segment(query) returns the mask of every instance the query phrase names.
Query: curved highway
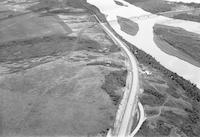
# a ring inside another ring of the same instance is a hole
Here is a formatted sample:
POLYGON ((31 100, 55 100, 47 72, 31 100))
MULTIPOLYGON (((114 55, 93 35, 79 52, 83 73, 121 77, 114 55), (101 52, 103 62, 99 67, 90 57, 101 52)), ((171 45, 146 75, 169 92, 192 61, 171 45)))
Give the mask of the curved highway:
MULTIPOLYGON (((109 131, 107 137, 111 136, 124 137, 128 136, 133 135, 137 132, 145 119, 143 113, 144 115, 144 112, 140 112, 140 119, 136 127, 136 131, 135 129, 132 134, 131 131, 133 115, 136 113, 136 109, 138 104, 138 94, 140 89, 139 84, 139 76, 138 65, 137 61, 135 57, 129 49, 121 40, 117 38, 107 26, 99 20, 97 16, 95 16, 97 20, 104 30, 111 38, 117 45, 119 45, 126 54, 130 62, 130 70, 128 70, 128 73, 130 73, 131 77, 129 80, 130 85, 128 85, 129 87, 128 86, 129 89, 125 91, 124 96, 125 100, 122 105, 126 105, 124 106, 125 110, 120 113, 121 117, 120 119, 116 119, 117 124, 118 125, 114 126, 114 129, 109 131)), ((144 111, 142 106, 143 105, 139 104, 139 111, 144 111)))

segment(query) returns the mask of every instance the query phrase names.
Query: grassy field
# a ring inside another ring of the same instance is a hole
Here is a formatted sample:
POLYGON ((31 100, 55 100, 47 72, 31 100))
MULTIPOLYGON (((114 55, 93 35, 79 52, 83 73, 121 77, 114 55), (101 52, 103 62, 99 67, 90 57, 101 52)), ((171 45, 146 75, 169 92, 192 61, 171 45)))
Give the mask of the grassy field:
POLYGON ((109 99, 107 93, 102 90, 100 86, 105 77, 99 71, 98 67, 92 66, 84 67, 79 64, 75 65, 60 59, 25 71, 9 75, 1 79, 0 86, 1 103, 0 107, 5 109, 1 109, 1 134, 6 135, 10 134, 13 136, 18 135, 33 136, 40 135, 44 136, 60 135, 58 136, 67 135, 73 136, 78 135, 95 135, 110 127, 115 117, 116 107, 109 99))
MULTIPOLYGON (((124 65, 126 58, 117 46, 113 43, 103 30, 98 25, 94 25, 96 21, 89 18, 91 14, 78 0, 74 1, 41 0, 40 3, 28 8, 29 12, 25 11, 15 11, 20 15, 14 15, 7 18, 2 16, 0 23, 0 118, 0 136, 98 136, 102 136, 106 134, 109 128, 112 128, 115 119, 115 115, 123 92, 122 88, 124 88, 126 79, 126 69, 124 65)), ((14 6, 18 5, 14 1, 14 6)))
POLYGON ((31 14, 26 14, 19 17, 15 17, 1 21, 0 24, 0 38, 1 42, 14 40, 19 39, 27 39, 33 37, 56 34, 64 34, 71 33, 71 29, 66 25, 65 26, 58 21, 60 20, 58 20, 52 16, 40 17, 40 15, 33 13, 29 13, 31 14))
POLYGON ((199 56, 200 50, 199 35, 194 33, 188 32, 185 30, 180 28, 172 27, 161 25, 155 25, 154 28, 154 32, 155 36, 159 38, 163 43, 164 41, 164 45, 157 42, 158 46, 165 51, 170 54, 175 55, 178 57, 190 62, 195 65, 198 66, 200 66, 200 54, 199 56), (178 50, 173 50, 171 47, 172 47, 178 50), (168 47, 170 48, 167 48, 168 47))
POLYGON ((122 31, 130 35, 135 36, 137 33, 139 29, 139 28, 138 24, 131 20, 126 18, 120 17, 118 15, 117 20, 120 26, 122 31))

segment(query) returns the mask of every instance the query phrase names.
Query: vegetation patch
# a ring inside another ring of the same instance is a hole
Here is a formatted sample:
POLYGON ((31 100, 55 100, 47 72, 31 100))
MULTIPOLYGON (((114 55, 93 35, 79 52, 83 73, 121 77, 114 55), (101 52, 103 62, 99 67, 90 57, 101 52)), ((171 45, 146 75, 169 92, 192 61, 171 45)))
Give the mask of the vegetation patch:
POLYGON ((173 86, 175 85, 170 85, 172 86, 168 86, 170 87, 166 89, 166 93, 167 93, 173 97, 178 99, 179 98, 181 97, 180 93, 178 93, 178 91, 176 87, 173 86))
POLYGON ((126 85, 126 81, 127 71, 114 71, 105 76, 105 80, 102 86, 101 87, 102 89, 106 91, 106 92, 110 97, 115 105, 118 105, 120 103, 121 97, 121 96, 116 93, 115 90, 120 89, 118 88, 125 87, 126 85))
POLYGON ((72 50, 74 44, 73 43, 75 39, 74 37, 67 37, 63 35, 57 36, 59 35, 55 35, 53 36, 49 36, 39 37, 28 39, 5 42, 6 43, 0 43, 0 60, 1 62, 10 61, 16 61, 33 58, 39 57, 50 56, 54 56, 64 52, 72 50), (66 44, 68 45, 70 46, 66 46, 66 44))
POLYGON ((152 137, 169 137, 171 132, 171 128, 172 129, 167 123, 162 120, 158 120, 158 121, 154 123, 150 121, 146 120, 141 127, 139 131, 136 136, 152 137))
POLYGON ((157 109, 151 109, 149 110, 145 110, 145 114, 149 117, 149 116, 152 117, 150 116, 155 116, 159 114, 159 110, 157 109))
POLYGON ((126 6, 124 7, 128 6, 123 4, 123 3, 116 0, 113 1, 118 5, 122 6, 126 6))
POLYGON ((186 14, 180 14, 173 16, 173 18, 178 19, 191 21, 198 22, 200 22, 200 15, 195 15, 184 13, 186 14))
POLYGON ((158 47, 164 52, 167 54, 174 56, 192 64, 195 66, 200 67, 200 63, 192 58, 192 57, 178 49, 174 47, 165 41, 160 38, 160 36, 157 36, 155 33, 154 35, 154 41, 157 46, 158 47))
POLYGON ((93 136, 112 127, 117 107, 112 104, 112 102, 105 92, 100 89, 104 75, 96 68, 87 66, 81 67, 78 63, 72 64, 63 59, 60 63, 58 60, 44 64, 39 67, 35 67, 30 70, 27 70, 22 73, 17 73, 4 76, 0 82, 0 101, 1 99, 0 107, 4 108, 0 114, 0 136, 8 136, 11 134, 22 136, 86 136, 93 136))
POLYGON ((155 106, 159 106, 163 105, 166 100, 166 96, 161 94, 157 91, 154 89, 155 90, 149 89, 144 89, 144 93, 142 94, 145 94, 141 96, 140 100, 143 105, 155 106))
POLYGON ((105 16, 94 6, 86 2, 86 0, 60 0, 62 1, 54 0, 40 0, 38 4, 30 7, 29 10, 33 11, 34 12, 42 11, 51 12, 52 9, 61 8, 68 6, 68 7, 72 7, 78 9, 83 9, 85 13, 87 12, 91 14, 95 14, 94 13, 98 15, 101 21, 105 22, 106 20, 105 16))
POLYGON ((75 41, 73 42, 79 45, 82 45, 80 46, 76 46, 78 47, 74 49, 76 50, 83 50, 97 52, 102 52, 100 51, 101 47, 100 44, 95 41, 88 39, 80 39, 82 40, 75 41))
POLYGON ((11 41, 3 43, 0 43, 0 62, 11 61, 17 61, 26 59, 42 57, 47 56, 53 56, 60 55, 66 52, 81 50, 93 51, 94 52, 99 52, 100 45, 95 41, 93 41, 89 39, 82 40, 78 43, 76 42, 77 38, 75 37, 69 37, 65 35, 50 35, 52 36, 37 37, 29 39, 26 39, 11 41))
POLYGON ((195 8, 200 8, 200 4, 198 3, 193 2, 189 3, 179 2, 174 2, 177 4, 183 5, 195 8))
POLYGON ((7 19, 0 22, 0 41, 3 42, 21 39, 28 39, 41 36, 41 37, 45 35, 50 35, 59 34, 57 35, 64 34, 68 34, 72 32, 72 31, 67 25, 63 23, 54 16, 50 16, 40 17, 40 15, 38 14, 32 13, 28 13, 22 15, 7 19))
POLYGON ((117 20, 120 26, 122 31, 130 35, 135 36, 137 33, 139 29, 139 28, 138 24, 131 20, 123 17, 117 16, 117 20))

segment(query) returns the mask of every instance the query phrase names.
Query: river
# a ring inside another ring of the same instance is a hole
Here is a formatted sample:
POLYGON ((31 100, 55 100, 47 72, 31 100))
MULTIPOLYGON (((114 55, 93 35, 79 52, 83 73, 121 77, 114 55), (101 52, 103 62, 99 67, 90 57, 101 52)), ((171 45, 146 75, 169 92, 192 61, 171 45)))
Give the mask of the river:
POLYGON ((153 27, 155 23, 164 24, 176 27, 180 27, 183 28, 188 31, 193 32, 200 34, 200 23, 196 23, 196 22, 173 19, 161 16, 158 16, 145 11, 142 9, 126 2, 122 0, 117 0, 123 3, 128 6, 122 6, 118 5, 113 1, 115 0, 87 0, 87 2, 97 7, 102 13, 106 15, 107 20, 113 29, 126 40, 131 43, 133 44, 147 53, 151 55, 164 66, 168 69, 174 72, 188 80, 197 85, 198 88, 200 88, 200 68, 195 66, 188 62, 182 60, 174 56, 168 54, 159 49, 155 43, 153 39, 153 27), (117 21, 117 16, 119 16, 131 19, 139 25, 139 29, 138 33, 134 36, 129 35, 124 32, 120 30, 120 27, 117 21), (143 16, 141 15, 148 15, 152 17, 153 18, 148 18, 145 16, 141 17, 138 21, 135 17, 143 16))

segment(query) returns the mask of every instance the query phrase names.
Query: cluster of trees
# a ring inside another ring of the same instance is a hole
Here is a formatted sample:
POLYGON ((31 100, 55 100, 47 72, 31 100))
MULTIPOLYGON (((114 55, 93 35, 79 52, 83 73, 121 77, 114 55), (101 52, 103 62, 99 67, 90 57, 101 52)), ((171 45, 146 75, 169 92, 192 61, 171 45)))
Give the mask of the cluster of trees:
POLYGON ((126 70, 121 70, 123 71, 114 71, 105 76, 105 80, 102 86, 101 87, 110 97, 112 100, 114 104, 114 105, 118 105, 120 103, 121 97, 120 95, 115 92, 115 90, 116 90, 120 87, 124 87, 126 86, 126 82, 127 72, 126 70))
POLYGON ((200 8, 200 4, 194 2, 188 3, 180 2, 176 2, 176 4, 184 5, 187 6, 195 8, 200 8))

